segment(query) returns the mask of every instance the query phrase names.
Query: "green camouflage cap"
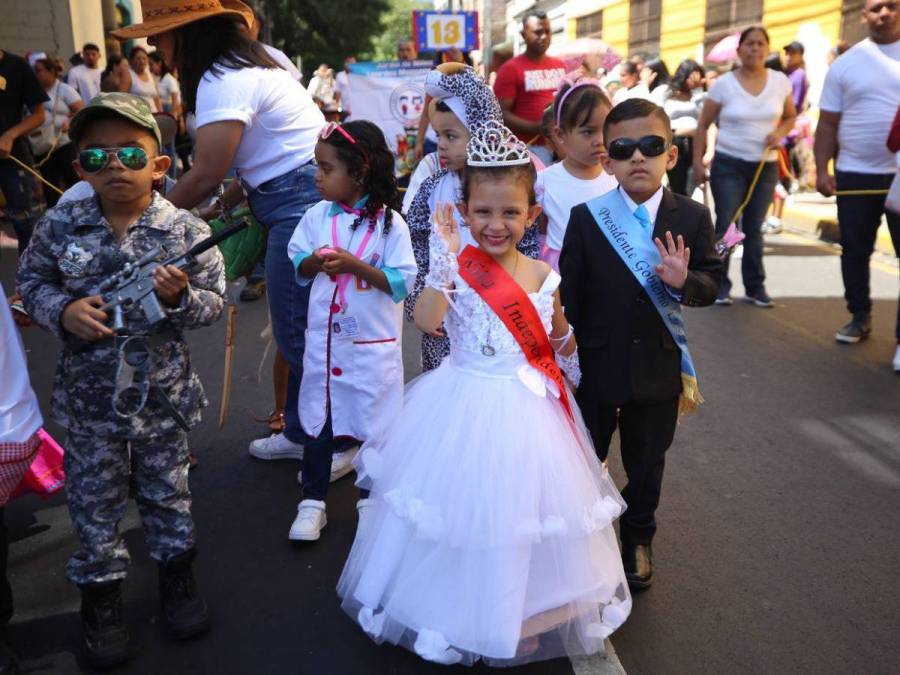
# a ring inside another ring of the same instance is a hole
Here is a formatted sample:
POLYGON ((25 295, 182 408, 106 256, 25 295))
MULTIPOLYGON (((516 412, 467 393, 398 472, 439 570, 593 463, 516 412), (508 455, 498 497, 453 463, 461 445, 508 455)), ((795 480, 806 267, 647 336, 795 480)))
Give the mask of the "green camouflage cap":
POLYGON ((74 116, 70 124, 69 135, 74 142, 78 143, 86 123, 100 114, 104 114, 108 111, 112 111, 128 121, 147 129, 153 133, 161 149, 162 145, 162 136, 158 125, 147 103, 143 98, 130 94, 118 92, 100 94, 92 100, 74 116))

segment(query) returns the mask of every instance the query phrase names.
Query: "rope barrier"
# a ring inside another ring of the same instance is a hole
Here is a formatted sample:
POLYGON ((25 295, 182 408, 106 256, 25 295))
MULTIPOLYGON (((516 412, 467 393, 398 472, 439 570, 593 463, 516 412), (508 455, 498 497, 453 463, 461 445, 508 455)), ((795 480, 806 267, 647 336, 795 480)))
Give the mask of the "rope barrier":
POLYGON ((8 158, 33 175, 60 195, 63 195, 63 191, 45 179, 45 178, 32 168, 10 154, 8 158))
MULTIPOLYGON (((857 196, 880 195, 888 195, 888 189, 857 189, 855 190, 842 190, 834 192, 835 196, 857 196)), ((780 170, 792 181, 799 182, 797 178, 790 169, 784 156, 781 152, 778 152, 778 159, 780 170)))

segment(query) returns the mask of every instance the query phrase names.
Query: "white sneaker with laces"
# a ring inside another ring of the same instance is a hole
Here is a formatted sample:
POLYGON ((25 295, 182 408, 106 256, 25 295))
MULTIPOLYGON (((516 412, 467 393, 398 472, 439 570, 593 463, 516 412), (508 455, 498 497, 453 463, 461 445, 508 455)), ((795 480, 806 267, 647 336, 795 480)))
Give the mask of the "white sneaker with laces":
POLYGON ((325 510, 325 502, 320 500, 305 499, 298 504, 297 514, 289 532, 289 540, 296 541, 315 541, 319 539, 321 531, 325 526, 327 522, 325 510))
MULTIPOLYGON (((330 477, 330 482, 335 482, 349 473, 353 471, 353 467, 352 462, 359 450, 359 445, 348 450, 334 453, 333 456, 330 477)), ((297 482, 302 485, 302 478, 303 474, 302 470, 297 473, 297 482)))
POLYGON ((900 345, 898 345, 894 356, 893 363, 893 368, 895 373, 900 374, 900 345))
POLYGON ((305 446, 289 441, 282 432, 271 436, 253 441, 249 447, 249 454, 254 457, 264 460, 293 459, 296 460, 302 460, 305 446))

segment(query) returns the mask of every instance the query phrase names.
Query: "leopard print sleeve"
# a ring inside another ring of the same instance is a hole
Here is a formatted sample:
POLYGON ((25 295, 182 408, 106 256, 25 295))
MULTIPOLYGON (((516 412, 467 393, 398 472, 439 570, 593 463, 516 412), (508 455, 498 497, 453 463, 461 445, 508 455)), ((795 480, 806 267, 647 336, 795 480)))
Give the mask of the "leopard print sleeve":
POLYGON ((413 288, 404 302, 406 318, 412 322, 416 302, 424 287, 424 282, 429 270, 429 237, 431 230, 431 209, 429 205, 429 200, 441 178, 446 174, 446 170, 442 170, 423 181, 409 208, 406 219, 409 228, 413 251, 418 270, 413 288))

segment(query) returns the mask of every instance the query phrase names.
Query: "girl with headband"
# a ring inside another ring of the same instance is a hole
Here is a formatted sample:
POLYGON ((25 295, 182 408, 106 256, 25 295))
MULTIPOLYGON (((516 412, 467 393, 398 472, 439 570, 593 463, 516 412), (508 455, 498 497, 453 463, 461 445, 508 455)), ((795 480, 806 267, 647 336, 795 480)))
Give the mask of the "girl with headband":
MULTIPOLYGON (((301 481, 304 494, 288 538, 300 541, 316 541, 326 523, 325 506, 330 472, 332 481, 352 469, 349 463, 338 458, 355 452, 335 453, 335 437, 364 442, 378 436, 382 428, 402 409, 403 369, 401 352, 402 304, 415 279, 416 269, 408 229, 397 209, 398 196, 393 158, 380 129, 369 121, 355 121, 343 125, 332 123, 324 128, 315 149, 317 167, 316 184, 325 199, 309 209, 296 228, 286 251, 296 271, 296 283, 311 287, 299 407, 300 420, 310 439, 305 443, 301 481)), ((361 525, 367 500, 359 501, 361 525)))
POLYGON ((565 150, 565 159, 539 172, 535 188, 538 200, 547 219, 546 241, 542 249, 541 258, 557 271, 560 252, 572 207, 605 193, 617 186, 615 178, 605 172, 601 162, 604 153, 603 124, 611 108, 610 100, 596 80, 580 77, 576 74, 570 74, 563 81, 556 95, 552 109, 555 124, 552 130, 554 142, 565 150))
MULTIPOLYGON (((503 124, 502 112, 496 97, 480 76, 470 67, 455 62, 439 65, 426 77, 426 91, 436 102, 432 124, 438 136, 438 150, 443 167, 439 172, 422 182, 407 215, 418 271, 415 286, 406 303, 407 319, 412 320, 416 301, 424 287, 429 268, 429 236, 431 229, 432 216, 438 203, 457 204, 461 197, 462 174, 465 167, 466 145, 476 127, 491 121, 503 124)), ((449 341, 442 329, 422 337, 422 364, 425 371, 435 369, 449 353, 449 341)), ((530 226, 519 244, 519 250, 532 258, 538 258, 540 251, 537 227, 530 226)), ((473 243, 468 228, 458 210, 454 208, 454 216, 466 243, 473 243)))

